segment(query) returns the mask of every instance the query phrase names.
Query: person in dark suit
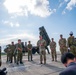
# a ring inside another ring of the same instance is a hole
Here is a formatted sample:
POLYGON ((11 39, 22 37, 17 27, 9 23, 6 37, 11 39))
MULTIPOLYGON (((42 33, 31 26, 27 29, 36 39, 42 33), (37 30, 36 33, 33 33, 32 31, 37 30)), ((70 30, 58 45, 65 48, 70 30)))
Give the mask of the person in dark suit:
POLYGON ((76 75, 76 68, 75 57, 72 53, 66 52, 68 53, 64 53, 61 57, 61 61, 64 65, 66 68, 67 69, 65 69, 58 75, 76 75))

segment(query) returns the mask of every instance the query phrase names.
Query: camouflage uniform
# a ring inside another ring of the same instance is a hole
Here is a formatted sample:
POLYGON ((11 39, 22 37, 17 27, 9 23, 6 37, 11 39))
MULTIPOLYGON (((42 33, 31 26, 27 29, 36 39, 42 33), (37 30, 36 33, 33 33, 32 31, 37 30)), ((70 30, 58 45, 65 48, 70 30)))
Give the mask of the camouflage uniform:
POLYGON ((7 61, 8 63, 11 59, 11 53, 9 48, 7 51, 7 61))
POLYGON ((46 49, 45 51, 46 42, 43 38, 41 41, 40 39, 37 43, 38 48, 39 46, 40 54, 40 62, 42 65, 43 57, 44 55, 44 64, 46 64, 46 49))
POLYGON ((40 27, 39 29, 40 33, 39 31, 40 37, 41 35, 46 42, 46 46, 45 47, 48 53, 49 54, 50 54, 49 50, 47 46, 49 45, 50 41, 50 40, 44 27, 45 26, 40 27))
POLYGON ((29 57, 31 56, 31 62, 32 60, 32 44, 28 44, 27 46, 28 52, 28 62, 30 59, 29 57))
POLYGON ((52 57, 52 61, 54 61, 54 57, 56 62, 57 61, 57 57, 56 50, 56 42, 52 41, 50 44, 51 53, 52 57))
POLYGON ((62 56, 66 51, 67 53, 66 41, 66 40, 67 39, 63 38, 59 40, 59 44, 61 53, 62 56))
POLYGON ((22 45, 18 43, 16 47, 17 51, 17 64, 20 64, 18 63, 19 61, 22 65, 22 45))
POLYGON ((16 54, 14 52, 16 48, 16 46, 15 45, 11 45, 10 47, 11 51, 11 64, 13 60, 13 56, 14 58, 14 63, 16 63, 16 54))
POLYGON ((68 47, 70 47, 70 52, 74 54, 75 56, 75 48, 74 44, 75 44, 74 40, 74 36, 70 36, 68 39, 68 47))
POLYGON ((7 45, 7 48, 4 49, 5 53, 7 53, 7 61, 5 62, 9 62, 11 58, 10 59, 11 54, 10 45, 7 45))
POLYGON ((75 38, 73 43, 75 51, 74 49, 74 54, 76 58, 76 38, 75 38))

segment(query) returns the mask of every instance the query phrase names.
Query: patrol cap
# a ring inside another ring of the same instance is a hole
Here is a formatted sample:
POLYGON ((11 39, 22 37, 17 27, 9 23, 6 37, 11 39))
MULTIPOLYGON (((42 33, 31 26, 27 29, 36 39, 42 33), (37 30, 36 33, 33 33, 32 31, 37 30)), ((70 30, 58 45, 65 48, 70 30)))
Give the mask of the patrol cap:
POLYGON ((68 52, 64 53, 61 57, 61 61, 63 64, 67 63, 67 62, 70 58, 72 60, 76 57, 71 53, 68 52))
POLYGON ((73 32, 71 30, 70 35, 73 35, 73 32))

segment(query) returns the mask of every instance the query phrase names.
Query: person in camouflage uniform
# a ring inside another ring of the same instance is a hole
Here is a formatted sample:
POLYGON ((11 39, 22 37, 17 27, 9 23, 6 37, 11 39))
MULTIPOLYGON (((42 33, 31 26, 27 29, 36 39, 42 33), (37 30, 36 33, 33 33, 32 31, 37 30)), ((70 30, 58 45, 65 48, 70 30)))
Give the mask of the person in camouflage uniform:
POLYGON ((74 54, 75 55, 76 55, 75 52, 76 51, 75 47, 74 43, 75 45, 75 40, 73 34, 73 32, 70 32, 70 36, 67 41, 68 48, 70 49, 70 52, 74 54))
POLYGON ((20 61, 20 64, 23 64, 22 59, 22 52, 23 48, 22 47, 21 41, 22 40, 18 39, 18 44, 16 45, 17 53, 17 63, 18 65, 20 61))
POLYGON ((39 36, 40 40, 38 40, 37 45, 39 47, 40 53, 40 64, 42 64, 43 63, 42 60, 43 62, 43 58, 44 56, 44 64, 46 64, 46 49, 45 51, 46 41, 41 37, 43 36, 39 36))
POLYGON ((74 48, 74 53, 73 53, 76 58, 76 38, 74 38, 74 44, 73 42, 74 48))
POLYGON ((64 39, 62 33, 60 36, 59 43, 61 55, 62 55, 67 52, 66 41, 65 37, 64 39))
POLYGON ((10 45, 11 53, 11 59, 10 63, 12 63, 13 59, 14 56, 14 63, 16 63, 16 53, 14 53, 16 48, 16 45, 15 47, 14 42, 11 42, 11 47, 10 45))
POLYGON ((30 55, 31 57, 31 62, 32 60, 32 46, 31 41, 28 41, 27 50, 28 48, 28 62, 30 59, 30 55))
POLYGON ((10 62, 11 57, 10 59, 11 53, 10 44, 9 44, 5 46, 7 47, 4 49, 4 50, 7 55, 7 61, 5 62, 10 62))
POLYGON ((47 42, 48 42, 48 46, 50 42, 49 41, 51 40, 49 38, 43 25, 43 26, 39 28, 39 34, 40 34, 40 36, 42 36, 44 40, 46 41, 46 45, 45 48, 47 50, 48 54, 50 54, 48 47, 47 47, 47 42), (48 39, 48 40, 47 39, 48 39), (47 41, 46 40, 47 40, 47 41))
POLYGON ((57 57, 56 50, 56 41, 55 43, 54 38, 52 38, 52 42, 50 42, 50 46, 52 58, 52 60, 53 62, 55 58, 55 61, 57 61, 57 57))

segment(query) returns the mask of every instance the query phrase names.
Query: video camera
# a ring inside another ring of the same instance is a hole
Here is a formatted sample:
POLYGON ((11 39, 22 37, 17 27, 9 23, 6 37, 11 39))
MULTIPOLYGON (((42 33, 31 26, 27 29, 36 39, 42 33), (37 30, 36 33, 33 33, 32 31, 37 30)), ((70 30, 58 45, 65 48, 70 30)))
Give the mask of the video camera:
POLYGON ((0 75, 6 75, 7 73, 6 68, 2 68, 4 69, 0 70, 0 75))

